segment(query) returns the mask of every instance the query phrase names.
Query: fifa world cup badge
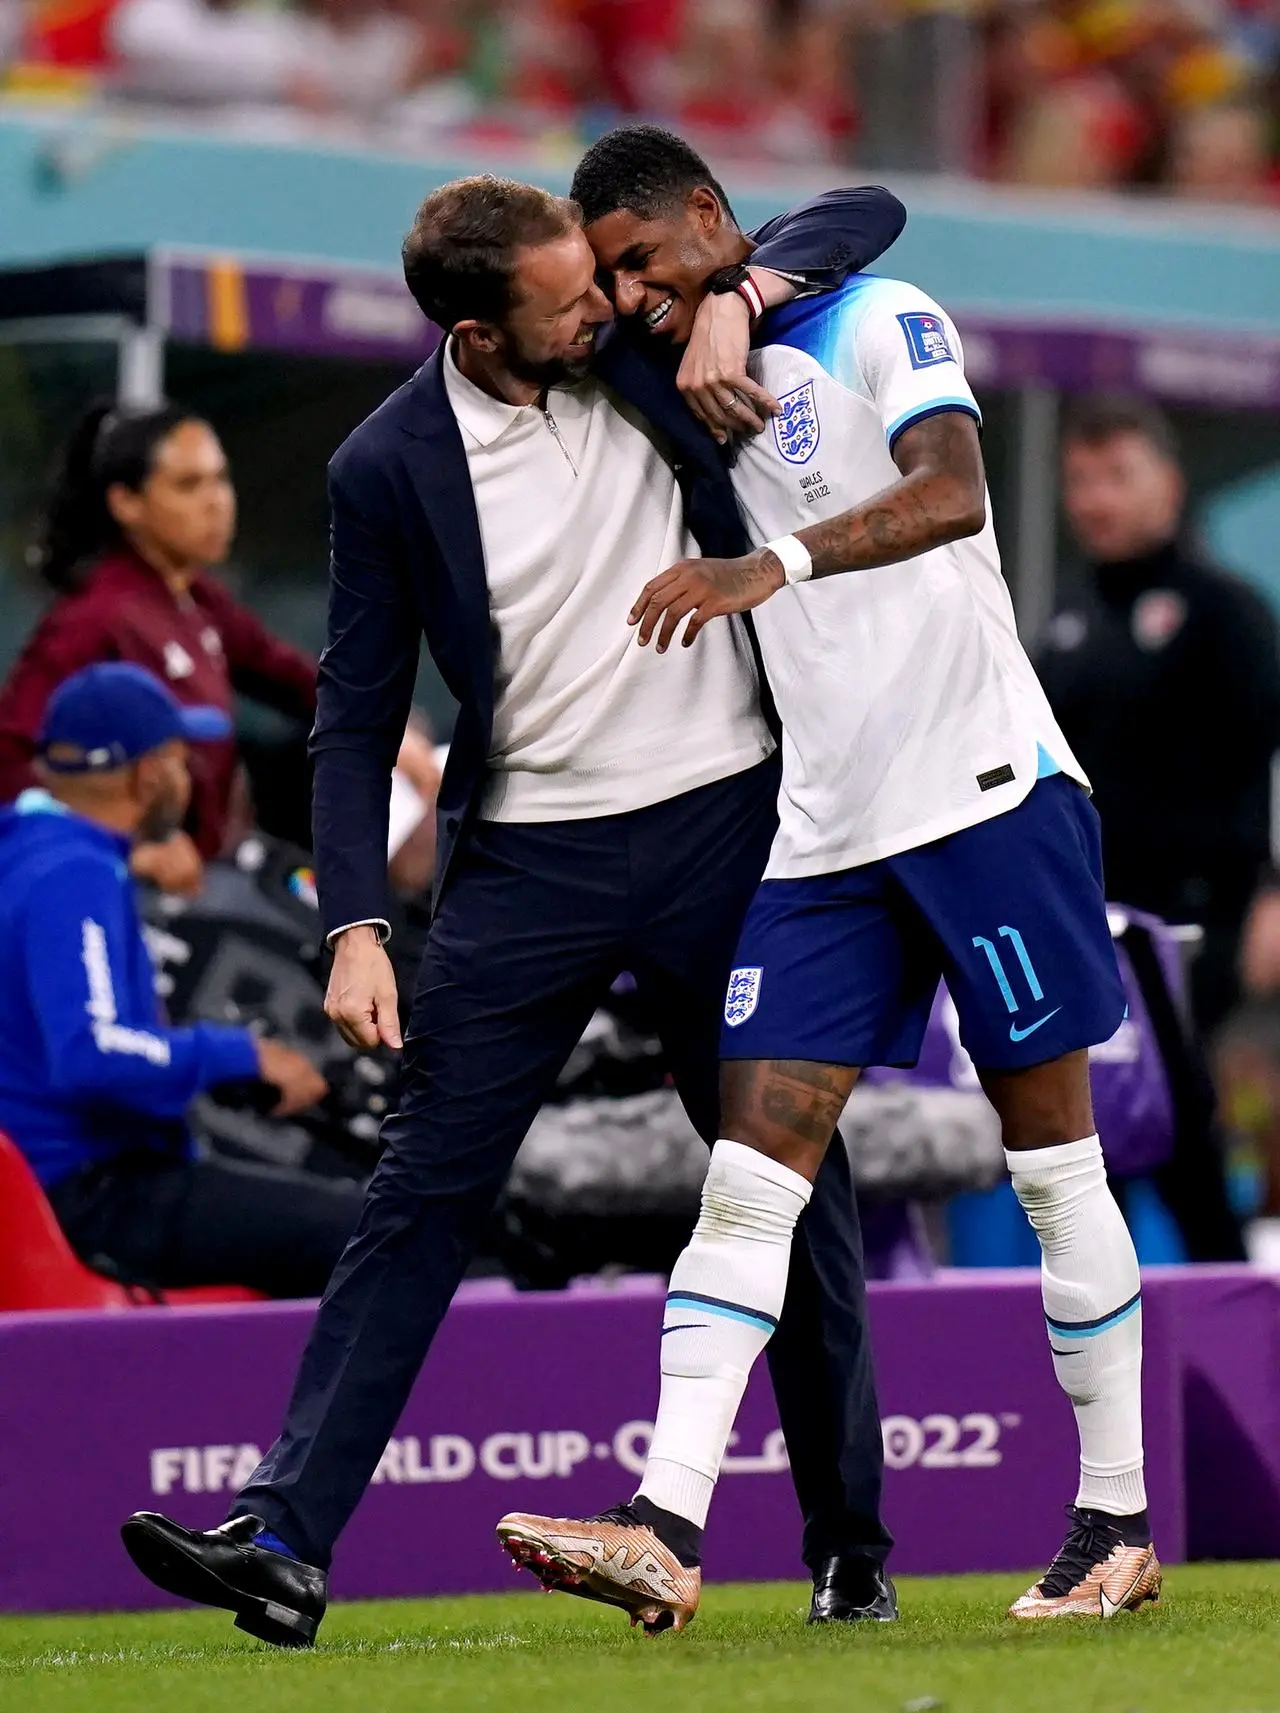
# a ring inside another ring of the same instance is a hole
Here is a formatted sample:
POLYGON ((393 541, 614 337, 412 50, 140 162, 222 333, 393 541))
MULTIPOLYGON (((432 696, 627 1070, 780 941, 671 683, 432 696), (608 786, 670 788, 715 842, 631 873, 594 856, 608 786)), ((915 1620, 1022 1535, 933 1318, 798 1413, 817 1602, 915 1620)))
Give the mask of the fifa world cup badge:
POLYGON ((736 1027, 746 1022, 754 1013, 758 1003, 763 973, 763 967, 744 967, 733 970, 730 975, 725 1006, 725 1021, 731 1027, 736 1027))
POLYGON ((942 363, 955 361, 943 322, 938 316, 922 312, 907 312, 896 316, 905 336, 912 367, 918 370, 942 363))

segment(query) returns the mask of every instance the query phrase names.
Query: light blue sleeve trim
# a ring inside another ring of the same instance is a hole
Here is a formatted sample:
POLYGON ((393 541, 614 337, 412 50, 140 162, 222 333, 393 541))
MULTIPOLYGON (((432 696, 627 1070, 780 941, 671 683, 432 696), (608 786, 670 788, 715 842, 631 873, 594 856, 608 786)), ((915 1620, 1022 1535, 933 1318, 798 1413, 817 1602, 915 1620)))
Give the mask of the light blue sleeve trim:
POLYGON ((973 398, 947 396, 918 403, 893 422, 886 430, 886 440, 891 444, 915 420, 953 408, 960 410, 973 417, 982 425, 981 412, 973 398))

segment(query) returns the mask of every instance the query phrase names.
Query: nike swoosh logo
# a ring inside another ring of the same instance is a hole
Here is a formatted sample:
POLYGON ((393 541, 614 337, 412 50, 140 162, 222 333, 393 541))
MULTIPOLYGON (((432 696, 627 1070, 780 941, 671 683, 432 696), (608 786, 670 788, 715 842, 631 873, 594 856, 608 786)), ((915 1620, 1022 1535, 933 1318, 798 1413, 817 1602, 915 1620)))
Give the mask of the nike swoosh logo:
POLYGON ((1098 1590, 1101 1615, 1104 1619, 1108 1619, 1123 1610, 1147 1567, 1145 1560, 1139 1567, 1130 1584, 1119 1601, 1113 1601, 1102 1587, 1098 1590))
POLYGON ((662 1331, 661 1336, 664 1337, 670 1332, 680 1330, 707 1330, 707 1323, 677 1323, 666 1327, 662 1331))
POLYGON ((1009 1032, 1011 1042, 1019 1043, 1032 1034, 1059 1013, 1063 1007, 1058 1007, 1022 1030, 1012 1023, 1009 1032))

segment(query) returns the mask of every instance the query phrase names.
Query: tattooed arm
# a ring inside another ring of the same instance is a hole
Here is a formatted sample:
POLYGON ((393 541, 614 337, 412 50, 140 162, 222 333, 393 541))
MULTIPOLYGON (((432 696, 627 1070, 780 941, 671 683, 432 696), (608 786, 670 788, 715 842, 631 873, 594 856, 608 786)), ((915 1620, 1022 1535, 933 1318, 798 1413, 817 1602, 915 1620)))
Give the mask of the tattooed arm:
POLYGON ((844 514, 795 532, 813 560, 813 578, 896 563, 955 540, 979 533, 985 525, 985 478, 977 426, 970 414, 947 410, 905 429, 892 452, 903 478, 844 514))
MULTIPOLYGON (((977 426, 969 413, 946 410, 908 427, 896 441, 892 454, 903 478, 839 516, 794 532, 813 560, 813 579, 897 563, 982 530, 986 522, 984 472, 977 426)), ((682 642, 687 647, 710 618, 755 608, 786 584, 783 569, 776 556, 762 548, 737 560, 704 559, 681 562, 647 584, 630 613, 630 623, 638 626, 641 645, 647 644, 657 630, 658 652, 666 652, 682 619, 689 615, 682 642)))

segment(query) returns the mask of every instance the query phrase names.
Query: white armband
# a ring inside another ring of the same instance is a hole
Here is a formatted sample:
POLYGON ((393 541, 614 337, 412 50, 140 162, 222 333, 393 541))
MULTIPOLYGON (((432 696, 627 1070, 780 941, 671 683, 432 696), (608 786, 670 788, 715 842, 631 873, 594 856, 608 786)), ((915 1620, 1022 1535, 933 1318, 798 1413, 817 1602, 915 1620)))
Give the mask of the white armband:
POLYGON ((764 550, 773 553, 782 564, 787 585, 809 580, 812 576, 812 560, 808 551, 795 535, 787 535, 764 544, 764 550))

